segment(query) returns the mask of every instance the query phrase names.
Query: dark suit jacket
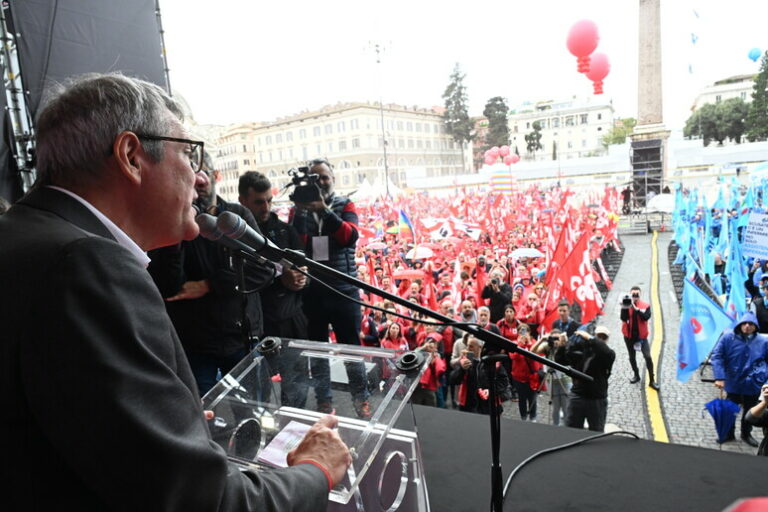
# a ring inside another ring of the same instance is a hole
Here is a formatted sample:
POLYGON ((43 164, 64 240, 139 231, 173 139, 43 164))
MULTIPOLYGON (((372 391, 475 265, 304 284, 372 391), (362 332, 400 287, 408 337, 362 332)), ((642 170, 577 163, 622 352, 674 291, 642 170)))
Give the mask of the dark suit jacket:
POLYGON ((321 470, 309 464, 267 473, 245 473, 228 462, 222 450, 211 441, 194 380, 175 332, 165 312, 163 301, 147 272, 125 248, 116 243, 104 225, 75 199, 52 189, 42 188, 30 193, 0 219, 0 423, 0 491, 4 510, 276 510, 326 510, 328 484, 321 470))

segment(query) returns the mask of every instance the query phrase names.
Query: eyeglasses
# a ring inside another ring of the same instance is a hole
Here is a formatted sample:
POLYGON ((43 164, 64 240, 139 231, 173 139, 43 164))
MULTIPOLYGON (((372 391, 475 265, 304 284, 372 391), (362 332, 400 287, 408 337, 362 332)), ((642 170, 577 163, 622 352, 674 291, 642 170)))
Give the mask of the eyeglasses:
MULTIPOLYGON (((140 139, 158 141, 165 141, 183 143, 188 145, 185 153, 189 159, 190 163, 194 172, 202 171, 204 154, 204 142, 181 138, 150 135, 137 133, 136 136, 140 139)), ((205 173, 210 176, 209 172, 205 173)))

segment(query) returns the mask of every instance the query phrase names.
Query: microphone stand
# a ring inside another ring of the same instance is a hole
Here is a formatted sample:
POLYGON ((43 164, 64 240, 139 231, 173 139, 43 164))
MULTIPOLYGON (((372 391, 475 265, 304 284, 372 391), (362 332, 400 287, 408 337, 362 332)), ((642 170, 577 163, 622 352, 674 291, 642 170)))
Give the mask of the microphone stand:
POLYGON ((240 326, 241 334, 246 354, 250 352, 251 346, 251 328, 250 321, 247 315, 247 307, 248 299, 246 291, 245 274, 244 263, 245 265, 245 258, 249 256, 245 251, 233 249, 231 249, 232 266, 237 276, 237 290, 241 299, 241 313, 240 326))
MULTIPOLYGON (((459 323, 453 319, 402 298, 308 258, 303 253, 289 249, 281 249, 275 246, 266 246, 260 252, 270 260, 281 259, 295 266, 305 266, 312 273, 346 282, 378 296, 385 298, 410 310, 449 325, 459 323)), ((492 451, 492 512, 502 512, 503 498, 502 470, 499 459, 500 441, 500 419, 496 401, 495 378, 495 362, 508 357, 503 354, 485 355, 482 360, 489 373, 490 387, 489 391, 492 451)), ((474 325, 462 326, 462 328, 484 342, 487 347, 499 352, 505 350, 511 353, 518 353, 528 358, 560 371, 567 375, 592 382, 593 378, 569 366, 565 366, 522 348, 515 343, 499 335, 474 325)))

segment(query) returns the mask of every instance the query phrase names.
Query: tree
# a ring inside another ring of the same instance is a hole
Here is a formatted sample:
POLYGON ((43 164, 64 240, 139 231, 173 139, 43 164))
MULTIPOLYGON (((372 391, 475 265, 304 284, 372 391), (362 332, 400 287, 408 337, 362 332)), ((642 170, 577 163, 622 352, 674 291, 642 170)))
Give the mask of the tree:
POLYGON ((443 94, 445 109, 443 116, 446 131, 460 146, 462 150, 462 167, 465 168, 464 155, 465 144, 471 139, 471 134, 474 124, 470 118, 468 112, 468 96, 463 81, 466 75, 461 72, 460 66, 457 62, 449 79, 449 83, 443 94))
POLYGON ((686 138, 699 137, 703 138, 703 145, 707 146, 713 141, 717 141, 720 146, 726 139, 730 139, 739 144, 745 131, 745 120, 748 116, 749 106, 739 98, 732 98, 717 104, 705 104, 691 115, 686 122, 683 133, 686 138))
POLYGON ((761 60, 761 67, 759 72, 755 79, 751 102, 745 124, 746 136, 749 141, 765 140, 768 139, 768 89, 768 51, 766 51, 761 60))
POLYGON ((536 151, 542 149, 541 140, 542 135, 541 132, 541 126, 539 121, 535 121, 532 125, 533 131, 525 135, 525 139, 527 146, 527 151, 530 153, 535 154, 536 151))
POLYGON ((508 145, 510 141, 507 115, 509 110, 503 97, 498 96, 489 99, 484 108, 483 114, 488 120, 488 131, 485 137, 485 149, 496 146, 508 145))
POLYGON ((468 96, 463 81, 466 75, 461 72, 460 65, 456 63, 448 84, 443 95, 445 110, 443 116, 446 132, 453 137, 454 140, 462 145, 471 139, 471 132, 473 128, 473 123, 469 117, 467 104, 468 102, 468 96))
POLYGON ((637 122, 635 118, 622 118, 603 136, 602 141, 604 147, 614 144, 625 144, 628 135, 631 134, 637 122))

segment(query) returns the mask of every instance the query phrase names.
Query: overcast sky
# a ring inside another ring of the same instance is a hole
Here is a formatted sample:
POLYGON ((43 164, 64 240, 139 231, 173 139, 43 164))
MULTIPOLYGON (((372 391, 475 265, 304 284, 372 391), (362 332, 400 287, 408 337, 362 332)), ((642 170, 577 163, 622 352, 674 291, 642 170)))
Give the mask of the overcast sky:
MULTIPOLYGON (((558 100, 592 95, 592 83, 576 72, 576 61, 564 44, 571 24, 585 18, 596 22, 601 33, 598 50, 608 54, 612 69, 604 84, 605 99, 612 99, 618 116, 636 117, 637 84, 638 0, 561 0, 460 2, 424 0, 289 1, 273 2, 246 0, 160 0, 172 88, 187 99, 198 122, 223 124, 244 121, 264 121, 337 102, 373 100, 426 107, 443 104, 442 95, 456 61, 466 74, 471 115, 480 115, 488 98, 503 95, 512 107, 526 101, 558 100), (379 41, 386 48, 377 67, 372 44, 379 41)), ((768 49, 768 0, 662 0, 662 55, 665 121, 670 128, 681 128, 700 87, 730 75, 757 72, 760 66, 747 58, 750 48, 768 49)))

